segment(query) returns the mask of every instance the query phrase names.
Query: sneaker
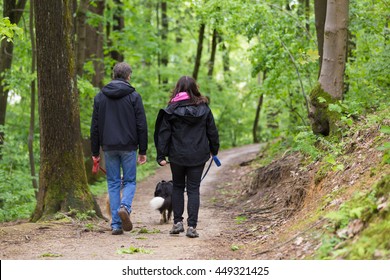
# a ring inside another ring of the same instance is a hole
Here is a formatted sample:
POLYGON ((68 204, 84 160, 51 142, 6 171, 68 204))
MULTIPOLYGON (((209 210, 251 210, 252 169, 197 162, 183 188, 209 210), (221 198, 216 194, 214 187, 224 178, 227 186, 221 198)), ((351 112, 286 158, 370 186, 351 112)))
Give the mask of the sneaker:
POLYGON ((186 235, 187 237, 194 238, 199 237, 199 235, 196 230, 195 228, 191 227, 190 226, 187 230, 186 235))
POLYGON ((133 227, 132 223, 130 219, 130 215, 124 206, 121 206, 118 212, 118 214, 122 222, 122 227, 124 231, 131 231, 133 227))
POLYGON ((119 235, 123 234, 123 230, 120 228, 116 228, 118 229, 112 229, 112 235, 119 235))
POLYGON ((183 223, 181 222, 177 222, 179 223, 174 224, 172 228, 169 233, 172 234, 179 234, 180 232, 184 232, 184 230, 183 223))

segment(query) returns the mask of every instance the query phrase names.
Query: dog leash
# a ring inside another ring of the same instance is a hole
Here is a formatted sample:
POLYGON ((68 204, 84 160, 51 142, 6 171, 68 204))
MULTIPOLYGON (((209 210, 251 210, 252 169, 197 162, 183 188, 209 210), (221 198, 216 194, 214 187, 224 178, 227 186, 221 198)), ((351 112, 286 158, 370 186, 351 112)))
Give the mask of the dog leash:
POLYGON ((207 169, 203 176, 202 175, 201 181, 203 181, 203 180, 206 176, 210 169, 213 161, 216 163, 217 167, 221 166, 221 162, 220 161, 216 155, 213 155, 211 159, 207 169))

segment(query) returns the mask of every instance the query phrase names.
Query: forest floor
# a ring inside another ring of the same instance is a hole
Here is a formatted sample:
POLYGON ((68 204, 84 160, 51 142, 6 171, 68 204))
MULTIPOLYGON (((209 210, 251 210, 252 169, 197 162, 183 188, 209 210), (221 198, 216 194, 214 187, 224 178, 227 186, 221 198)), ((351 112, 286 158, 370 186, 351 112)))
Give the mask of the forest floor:
MULTIPOLYGON (((109 223, 103 220, 83 222, 78 221, 68 222, 32 223, 21 221, 0 224, 0 260, 43 260, 47 259, 72 260, 236 260, 267 259, 271 260, 286 259, 309 259, 316 258, 314 254, 321 244, 321 237, 325 230, 326 222, 318 213, 318 206, 323 204, 323 208, 335 209, 357 190, 370 187, 385 174, 389 174, 389 165, 377 167, 381 161, 381 153, 373 145, 378 132, 374 129, 355 135, 356 139, 348 152, 349 157, 345 159, 343 172, 331 171, 319 178, 319 162, 306 165, 304 158, 296 153, 286 155, 265 166, 257 166, 254 160, 262 157, 262 145, 250 145, 219 152, 222 167, 212 166, 208 174, 201 184, 201 203, 198 227, 199 238, 189 239, 184 234, 176 235, 169 235, 172 224, 159 224, 160 215, 158 211, 150 209, 149 202, 153 196, 157 182, 170 179, 170 167, 160 167, 155 174, 138 183, 131 218, 135 229, 118 236, 111 235, 109 223), (329 198, 332 193, 342 193, 340 195, 329 198), (328 194, 328 203, 322 202, 328 194)), ((99 197, 98 202, 105 213, 105 197, 99 197)))

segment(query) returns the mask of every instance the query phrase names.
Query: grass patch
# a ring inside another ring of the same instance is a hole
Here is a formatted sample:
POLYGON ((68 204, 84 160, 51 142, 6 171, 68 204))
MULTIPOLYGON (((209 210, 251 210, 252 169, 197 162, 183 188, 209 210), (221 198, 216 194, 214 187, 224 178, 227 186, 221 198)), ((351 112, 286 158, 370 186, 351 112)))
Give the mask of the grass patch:
POLYGON ((247 221, 248 218, 245 216, 239 216, 235 217, 235 220, 236 224, 241 224, 247 221))
POLYGON ((129 248, 125 248, 119 249, 117 251, 118 254, 134 254, 138 253, 145 254, 150 254, 154 253, 150 250, 149 250, 142 248, 138 248, 131 246, 129 248))
POLYGON ((55 258, 58 257, 62 257, 62 254, 48 253, 43 253, 40 257, 44 258, 49 257, 55 258))
POLYGON ((137 231, 136 232, 136 233, 141 234, 154 234, 162 232, 158 229, 153 228, 153 229, 150 230, 144 227, 142 228, 137 231))

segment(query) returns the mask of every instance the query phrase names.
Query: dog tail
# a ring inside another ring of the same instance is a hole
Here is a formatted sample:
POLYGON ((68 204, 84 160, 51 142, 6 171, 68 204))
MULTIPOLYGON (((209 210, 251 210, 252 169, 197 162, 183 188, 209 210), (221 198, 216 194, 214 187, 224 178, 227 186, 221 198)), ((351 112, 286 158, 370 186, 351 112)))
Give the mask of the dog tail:
POLYGON ((155 198, 151 199, 150 204, 151 208, 155 210, 158 210, 164 203, 164 198, 160 197, 153 197, 155 198))

